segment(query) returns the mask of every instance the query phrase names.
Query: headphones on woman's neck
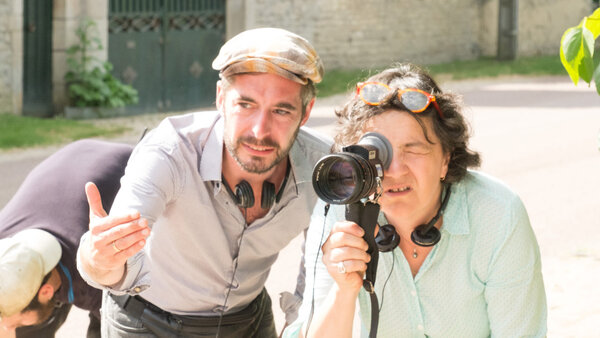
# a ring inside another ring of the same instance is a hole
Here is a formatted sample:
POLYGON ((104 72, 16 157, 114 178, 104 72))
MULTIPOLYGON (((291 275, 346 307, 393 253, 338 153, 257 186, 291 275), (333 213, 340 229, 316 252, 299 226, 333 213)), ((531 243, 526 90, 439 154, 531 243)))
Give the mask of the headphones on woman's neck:
MULTIPOLYGON (((433 246, 439 242, 441 238, 441 232, 435 226, 440 216, 442 215, 447 204, 451 193, 451 188, 450 184, 447 184, 440 194, 443 195, 445 190, 446 192, 440 207, 435 215, 428 223, 418 226, 411 234, 411 240, 417 245, 425 247, 433 246)), ((400 237, 397 233, 392 225, 388 224, 380 226, 379 231, 375 239, 380 252, 386 252, 394 250, 399 245, 400 237)))
MULTIPOLYGON (((239 208, 250 208, 254 206, 255 200, 253 190, 249 182, 243 180, 235 186, 235 193, 231 188, 222 174, 222 181, 228 193, 239 208)), ((261 209, 270 209, 275 202, 279 202, 282 196, 289 176, 291 164, 288 163, 284 179, 282 183, 281 187, 277 193, 276 192, 275 186, 272 182, 266 181, 263 182, 261 196, 261 209)))

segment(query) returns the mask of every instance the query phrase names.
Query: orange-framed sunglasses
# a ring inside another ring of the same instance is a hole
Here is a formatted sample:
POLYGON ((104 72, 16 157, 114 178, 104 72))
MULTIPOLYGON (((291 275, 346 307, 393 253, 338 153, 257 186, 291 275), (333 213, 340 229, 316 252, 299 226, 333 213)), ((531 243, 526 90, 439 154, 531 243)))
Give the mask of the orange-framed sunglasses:
MULTIPOLYGON (((398 98, 405 107, 414 113, 421 113, 432 103, 436 109, 440 117, 443 118, 443 114, 437 104, 435 96, 422 90, 414 88, 407 88, 405 89, 397 89, 398 98)), ((356 94, 365 104, 375 106, 381 104, 384 98, 393 90, 386 84, 378 82, 361 82, 357 84, 357 90, 356 94)))

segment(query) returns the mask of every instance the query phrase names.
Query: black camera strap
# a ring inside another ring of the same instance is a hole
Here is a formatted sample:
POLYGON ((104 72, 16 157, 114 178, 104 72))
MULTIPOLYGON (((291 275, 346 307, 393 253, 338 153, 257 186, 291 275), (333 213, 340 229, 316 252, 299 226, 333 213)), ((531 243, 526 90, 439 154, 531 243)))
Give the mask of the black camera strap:
POLYGON ((357 202, 346 206, 346 219, 355 223, 362 227, 365 231, 364 238, 368 245, 367 253, 371 255, 371 260, 367 264, 367 268, 363 282, 363 286, 370 295, 371 301, 371 325, 369 337, 374 338, 377 336, 378 323, 379 319, 379 308, 377 296, 374 288, 378 263, 378 259, 379 253, 377 245, 375 241, 375 229, 380 209, 379 204, 370 202, 365 203, 357 202))

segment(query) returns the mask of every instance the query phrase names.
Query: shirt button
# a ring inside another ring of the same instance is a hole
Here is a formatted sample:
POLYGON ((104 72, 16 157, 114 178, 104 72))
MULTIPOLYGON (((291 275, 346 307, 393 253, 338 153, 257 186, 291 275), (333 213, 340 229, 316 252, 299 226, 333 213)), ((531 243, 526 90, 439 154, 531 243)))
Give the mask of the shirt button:
POLYGON ((424 329, 423 325, 418 324, 420 325, 418 325, 418 330, 421 331, 425 330, 424 329))
POLYGON ((411 293, 412 296, 416 296, 416 291, 412 290, 411 293))
POLYGON ((141 288, 139 287, 135 287, 134 290, 135 293, 140 293, 141 292, 141 288))

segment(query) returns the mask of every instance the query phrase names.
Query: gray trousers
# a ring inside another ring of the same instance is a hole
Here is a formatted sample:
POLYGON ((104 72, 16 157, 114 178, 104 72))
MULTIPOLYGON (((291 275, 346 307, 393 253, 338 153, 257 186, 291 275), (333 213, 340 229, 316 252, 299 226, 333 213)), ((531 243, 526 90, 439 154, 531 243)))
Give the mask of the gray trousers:
MULTIPOLYGON (((125 310, 115 299, 120 299, 105 291, 103 295, 102 311, 102 337, 106 338, 119 337, 133 337, 137 338, 156 337, 215 337, 217 333, 217 327, 218 317, 179 316, 165 312, 152 306, 147 307, 140 311, 132 311, 127 305, 125 310)), ((277 337, 271 305, 271 299, 264 289, 261 294, 250 304, 252 316, 237 314, 226 314, 223 318, 219 331, 219 337, 247 337, 266 338, 277 337)))

